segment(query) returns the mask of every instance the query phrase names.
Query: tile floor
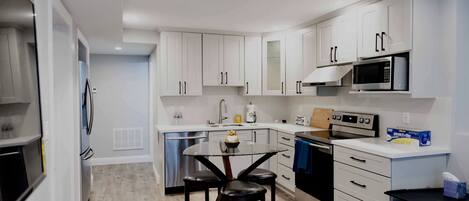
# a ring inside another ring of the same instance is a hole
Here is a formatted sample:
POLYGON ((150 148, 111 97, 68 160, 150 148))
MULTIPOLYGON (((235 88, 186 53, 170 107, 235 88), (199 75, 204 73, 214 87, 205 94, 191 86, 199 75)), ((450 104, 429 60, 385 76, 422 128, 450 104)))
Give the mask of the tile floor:
MULTIPOLYGON (((141 163, 139 164, 131 164, 115 165, 99 166, 93 167, 94 183, 92 189, 90 201, 171 201, 184 201, 184 197, 182 194, 165 196, 159 189, 161 188, 156 183, 156 181, 151 163, 141 163)), ((277 191, 277 201, 292 201, 295 200, 281 191, 277 191)), ((191 193, 191 200, 198 201, 204 200, 203 193, 199 192, 191 193)), ((211 191, 210 200, 216 200, 216 190, 211 191)), ((270 200, 270 191, 266 195, 266 200, 270 200)))

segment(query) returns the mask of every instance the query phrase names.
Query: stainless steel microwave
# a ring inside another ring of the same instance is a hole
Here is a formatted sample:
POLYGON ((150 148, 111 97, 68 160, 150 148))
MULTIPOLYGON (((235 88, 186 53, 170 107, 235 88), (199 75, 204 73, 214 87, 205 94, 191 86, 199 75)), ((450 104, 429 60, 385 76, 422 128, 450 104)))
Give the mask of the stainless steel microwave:
POLYGON ((408 82, 409 76, 408 57, 404 55, 405 56, 391 56, 372 59, 365 60, 357 62, 353 64, 352 75, 352 90, 376 91, 380 90, 385 91, 409 91, 409 86, 408 82))

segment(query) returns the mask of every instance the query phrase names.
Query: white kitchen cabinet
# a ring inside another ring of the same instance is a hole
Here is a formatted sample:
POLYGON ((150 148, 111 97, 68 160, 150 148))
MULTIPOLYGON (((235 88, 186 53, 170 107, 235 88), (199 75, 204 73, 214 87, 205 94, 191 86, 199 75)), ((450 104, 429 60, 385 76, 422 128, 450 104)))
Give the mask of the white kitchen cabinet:
POLYGON ((259 36, 246 36, 245 39, 245 84, 241 94, 248 96, 258 96, 262 95, 262 38, 259 36))
POLYGON ((358 29, 358 56, 363 58, 398 53, 408 51, 412 48, 412 1, 404 0, 385 0, 364 7, 359 10, 358 29))
POLYGON ((22 55, 24 52, 21 35, 16 29, 12 28, 2 28, 0 31, 0 104, 19 103, 24 103, 28 102, 27 88, 27 84, 25 83, 28 79, 24 72, 26 72, 25 65, 22 61, 23 60, 22 55))
POLYGON ((203 34, 203 86, 244 86, 244 36, 229 36, 210 34, 203 34))
POLYGON ((318 66, 325 66, 329 65, 338 64, 350 63, 356 60, 356 12, 351 12, 333 18, 320 23, 317 26, 317 52, 318 66))
POLYGON ((316 40, 316 26, 312 26, 312 27, 302 30, 303 48, 303 57, 302 55, 303 63, 303 77, 300 83, 300 85, 299 90, 301 95, 312 96, 318 95, 317 94, 317 88, 315 87, 304 87, 301 85, 303 79, 316 69, 317 63, 317 58, 316 49, 317 45, 316 40))
POLYGON ((303 42, 302 33, 298 31, 293 31, 286 34, 285 44, 286 48, 285 53, 286 54, 285 59, 286 62, 285 67, 286 68, 285 75, 286 79, 285 80, 285 94, 288 96, 296 95, 300 95, 300 88, 301 82, 305 76, 303 70, 303 42))
POLYGON ((263 38, 263 87, 263 95, 285 95, 285 38, 283 34, 275 34, 263 38))
POLYGON ((161 80, 161 86, 160 91, 162 96, 191 96, 202 95, 202 47, 201 34, 174 32, 161 32, 161 72, 160 78, 161 80))
MULTIPOLYGON (((269 144, 269 130, 253 130, 252 132, 254 140, 255 143, 260 144, 269 144)), ((258 168, 266 169, 268 170, 270 166, 270 159, 260 165, 258 168)), ((254 155, 253 158, 253 162, 257 161, 257 160, 263 156, 264 155, 254 155)))

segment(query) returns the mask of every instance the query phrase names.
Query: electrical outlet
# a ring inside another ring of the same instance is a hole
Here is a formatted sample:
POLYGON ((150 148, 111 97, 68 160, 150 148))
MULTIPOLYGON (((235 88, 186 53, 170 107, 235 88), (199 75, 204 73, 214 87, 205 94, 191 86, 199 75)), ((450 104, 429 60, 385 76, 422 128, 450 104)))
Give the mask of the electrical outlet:
POLYGON ((402 123, 405 124, 410 124, 410 114, 409 112, 405 112, 403 113, 402 114, 402 123))

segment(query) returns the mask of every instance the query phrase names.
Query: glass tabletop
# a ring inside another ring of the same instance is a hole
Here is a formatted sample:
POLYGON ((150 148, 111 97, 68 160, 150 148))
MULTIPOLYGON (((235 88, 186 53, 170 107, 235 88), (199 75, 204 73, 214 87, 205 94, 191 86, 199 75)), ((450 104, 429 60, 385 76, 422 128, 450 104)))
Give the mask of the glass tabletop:
POLYGON ((183 155, 190 156, 235 156, 252 155, 256 155, 272 153, 276 153, 280 152, 287 151, 287 149, 276 146, 265 144, 261 144, 246 142, 241 142, 237 148, 229 148, 222 142, 203 142, 192 146, 188 148, 183 151, 183 155))

